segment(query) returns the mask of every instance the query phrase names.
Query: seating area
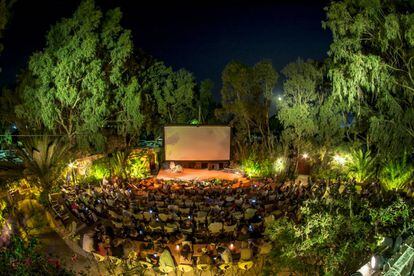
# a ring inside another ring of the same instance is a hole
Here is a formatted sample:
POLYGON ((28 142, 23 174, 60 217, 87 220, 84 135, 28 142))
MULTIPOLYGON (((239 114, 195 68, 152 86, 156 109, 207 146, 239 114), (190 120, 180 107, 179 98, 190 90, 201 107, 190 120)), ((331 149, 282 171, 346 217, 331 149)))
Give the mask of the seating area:
POLYGON ((51 203, 59 218, 66 220, 68 214, 61 213, 63 209, 78 220, 78 224, 87 224, 81 242, 84 251, 91 253, 98 262, 108 262, 114 264, 125 264, 155 271, 181 271, 194 270, 223 271, 227 269, 250 270, 266 254, 270 253, 271 245, 262 234, 266 226, 280 216, 287 216, 295 220, 299 220, 298 208, 303 200, 314 197, 322 197, 330 193, 344 193, 356 188, 352 185, 334 184, 321 181, 317 183, 296 183, 292 182, 278 183, 271 179, 252 180, 248 183, 233 181, 170 181, 151 178, 140 180, 127 180, 113 178, 94 184, 74 184, 63 187, 59 198, 56 194, 50 196, 51 203))
MULTIPOLYGON (((82 247, 87 252, 91 252, 96 260, 109 260, 109 256, 130 261, 132 251, 137 254, 136 261, 145 261, 153 267, 159 267, 160 257, 155 257, 158 251, 168 250, 173 259, 174 269, 189 269, 181 265, 187 265, 194 269, 203 268, 203 264, 197 259, 201 258, 216 269, 220 269, 221 264, 226 263, 221 256, 223 252, 228 255, 227 262, 235 263, 234 269, 240 261, 253 261, 255 257, 270 251, 270 245, 262 237, 265 226, 277 216, 282 214, 281 205, 277 204, 277 189, 271 180, 253 181, 246 183, 240 183, 236 181, 222 181, 190 182, 157 180, 152 178, 136 181, 114 178, 100 183, 84 185, 68 185, 62 188, 60 199, 56 194, 51 194, 49 199, 58 217, 63 221, 67 220, 68 213, 78 220, 77 225, 88 224, 81 240, 82 247), (183 257, 183 248, 188 252, 188 257, 183 257), (241 251, 252 251, 243 255, 241 251), (61 212, 64 208, 67 213, 61 212), (207 261, 204 255, 209 256, 207 261)), ((245 269, 251 266, 239 265, 245 269)))

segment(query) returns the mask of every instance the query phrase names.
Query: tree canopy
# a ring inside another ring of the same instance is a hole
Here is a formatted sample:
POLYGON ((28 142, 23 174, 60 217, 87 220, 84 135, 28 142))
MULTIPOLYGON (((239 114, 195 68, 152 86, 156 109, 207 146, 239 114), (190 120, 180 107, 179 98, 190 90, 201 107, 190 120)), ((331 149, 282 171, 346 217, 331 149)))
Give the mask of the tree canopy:
POLYGON ((118 129, 122 136, 129 132, 136 133, 142 122, 142 117, 140 113, 140 92, 136 78, 124 71, 124 65, 131 56, 133 51, 133 46, 130 31, 122 28, 120 24, 122 15, 119 9, 108 10, 105 14, 97 8, 92 0, 82 2, 71 18, 65 18, 61 20, 51 28, 46 37, 46 48, 32 55, 29 61, 29 70, 34 79, 33 84, 24 88, 21 95, 22 104, 16 107, 16 112, 18 116, 35 125, 38 121, 44 130, 54 134, 64 134, 73 142, 88 142, 97 145, 101 145, 103 140, 102 129, 110 119, 124 123, 118 129))
POLYGON ((378 151, 384 154, 391 154, 396 157, 406 150, 412 151, 414 128, 413 122, 414 118, 413 100, 414 84, 414 26, 413 1, 393 0, 363 1, 345 0, 332 2, 326 9, 327 19, 322 25, 332 31, 333 39, 329 52, 330 59, 329 70, 334 95, 341 101, 347 103, 348 109, 356 115, 356 125, 360 122, 367 125, 361 136, 366 138, 366 142, 376 147, 378 151))
POLYGON ((222 108, 218 109, 216 114, 221 120, 229 123, 236 128, 236 139, 245 143, 251 143, 255 140, 254 136, 260 136, 263 145, 266 149, 270 149, 273 145, 274 138, 270 130, 269 125, 270 109, 273 97, 273 89, 275 88, 278 78, 278 74, 269 61, 265 60, 256 63, 253 67, 234 61, 227 64, 222 73, 222 78, 223 86, 221 90, 221 100, 222 108))

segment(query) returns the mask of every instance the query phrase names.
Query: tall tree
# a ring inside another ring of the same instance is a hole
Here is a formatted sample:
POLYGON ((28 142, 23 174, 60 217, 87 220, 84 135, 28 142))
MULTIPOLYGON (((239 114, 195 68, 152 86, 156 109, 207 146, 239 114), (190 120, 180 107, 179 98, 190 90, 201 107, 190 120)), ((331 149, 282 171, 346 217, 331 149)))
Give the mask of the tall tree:
POLYGON ((282 137, 285 145, 292 150, 293 154, 297 161, 300 154, 306 152, 314 152, 314 160, 322 165, 326 165, 329 159, 329 153, 334 147, 343 142, 344 132, 346 125, 344 124, 345 116, 343 112, 342 106, 338 104, 332 96, 330 84, 326 79, 324 65, 311 60, 304 61, 299 58, 296 62, 288 64, 282 71, 286 79, 283 85, 284 96, 282 101, 280 101, 278 115, 283 126, 282 137))
POLYGON ((194 94, 195 82, 193 75, 189 72, 183 69, 175 71, 170 67, 165 66, 163 62, 156 62, 142 73, 142 88, 144 92, 144 108, 149 109, 146 113, 145 124, 148 132, 154 132, 156 135, 160 133, 161 126, 165 124, 183 123, 187 123, 194 118, 196 111, 195 92, 194 94))
POLYGON ((317 120, 317 106, 322 104, 322 100, 318 94, 318 89, 321 84, 323 76, 321 71, 315 62, 310 60, 305 62, 299 58, 296 62, 288 64, 282 71, 286 79, 283 84, 283 100, 280 105, 279 118, 284 127, 282 134, 282 138, 285 144, 293 149, 296 156, 311 149, 313 138, 316 134, 318 129, 317 120))
POLYGON ((221 90, 222 100, 222 108, 217 110, 216 115, 222 118, 222 120, 227 121, 236 128, 236 140, 241 144, 254 142, 253 136, 257 133, 261 138, 262 144, 265 148, 270 150, 273 144, 273 137, 270 131, 269 124, 269 116, 271 100, 273 95, 273 90, 277 82, 278 76, 272 65, 269 61, 261 61, 251 67, 241 63, 233 61, 228 64, 224 69, 222 75, 223 86, 221 90))
POLYGON ((345 0, 343 1, 333 1, 327 8, 327 19, 322 25, 332 31, 333 39, 329 52, 332 61, 330 65, 329 75, 333 83, 333 92, 356 116, 355 124, 364 125, 361 129, 366 129, 365 136, 367 142, 375 145, 377 150, 387 155, 398 156, 406 149, 413 152, 414 130, 414 94, 414 5, 412 1, 394 0, 363 1, 345 0))
POLYGON ((255 113, 257 117, 256 122, 258 128, 263 138, 264 143, 270 151, 274 146, 274 138, 270 130, 270 120, 269 122, 270 114, 270 109, 273 98, 273 90, 276 85, 278 79, 278 75, 273 66, 271 62, 267 60, 263 60, 254 65, 253 70, 253 79, 256 86, 258 95, 257 97, 260 103, 255 113))
POLYGON ((252 138, 251 133, 251 117, 250 106, 251 102, 249 85, 250 87, 250 68, 247 66, 239 62, 233 61, 226 65, 222 73, 222 79, 223 85, 221 91, 221 98, 222 108, 216 111, 218 116, 225 120, 229 120, 231 125, 236 127, 238 133, 236 137, 239 140, 245 140, 251 142, 252 138), (247 139, 243 139, 245 135, 247 139))
POLYGON ((22 91, 21 96, 23 103, 15 108, 19 117, 30 121, 34 118, 47 130, 52 133, 66 135, 71 142, 89 142, 99 146, 103 141, 103 136, 100 131, 109 119, 114 120, 121 125, 118 132, 123 135, 129 132, 137 133, 142 121, 140 111, 140 91, 136 78, 125 72, 124 65, 132 55, 133 47, 130 31, 122 28, 120 24, 122 15, 119 9, 108 10, 105 14, 96 6, 92 0, 87 0, 82 2, 71 18, 65 18, 61 20, 51 28, 47 35, 46 48, 32 55, 29 61, 29 69, 34 78, 34 85, 28 86, 22 91))

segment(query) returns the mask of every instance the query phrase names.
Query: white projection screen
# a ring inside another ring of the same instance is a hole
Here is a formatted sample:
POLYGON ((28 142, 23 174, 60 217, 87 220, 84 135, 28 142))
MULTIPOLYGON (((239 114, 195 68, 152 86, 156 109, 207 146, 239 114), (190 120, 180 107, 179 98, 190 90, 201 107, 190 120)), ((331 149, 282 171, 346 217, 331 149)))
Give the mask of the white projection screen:
POLYGON ((165 158, 166 161, 226 161, 230 160, 230 142, 231 128, 227 126, 164 126, 164 136, 165 158))

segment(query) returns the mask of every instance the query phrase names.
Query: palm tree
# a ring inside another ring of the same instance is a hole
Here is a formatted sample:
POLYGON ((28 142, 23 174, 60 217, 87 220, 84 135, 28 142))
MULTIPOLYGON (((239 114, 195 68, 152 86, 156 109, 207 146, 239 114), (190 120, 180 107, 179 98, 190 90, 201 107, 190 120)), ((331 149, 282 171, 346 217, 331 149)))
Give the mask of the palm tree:
POLYGON ((63 139, 56 138, 52 138, 49 136, 44 135, 44 136, 33 137, 23 140, 21 146, 17 148, 17 153, 23 160, 26 168, 29 173, 34 175, 38 178, 40 186, 44 189, 44 192, 48 192, 59 175, 69 159, 68 155, 70 147, 69 143, 64 143, 63 139))
POLYGON ((348 176, 355 179, 359 183, 364 183, 374 177, 375 173, 375 158, 372 156, 370 151, 368 150, 364 152, 361 148, 358 150, 351 150, 350 158, 350 162, 348 164, 348 176))

